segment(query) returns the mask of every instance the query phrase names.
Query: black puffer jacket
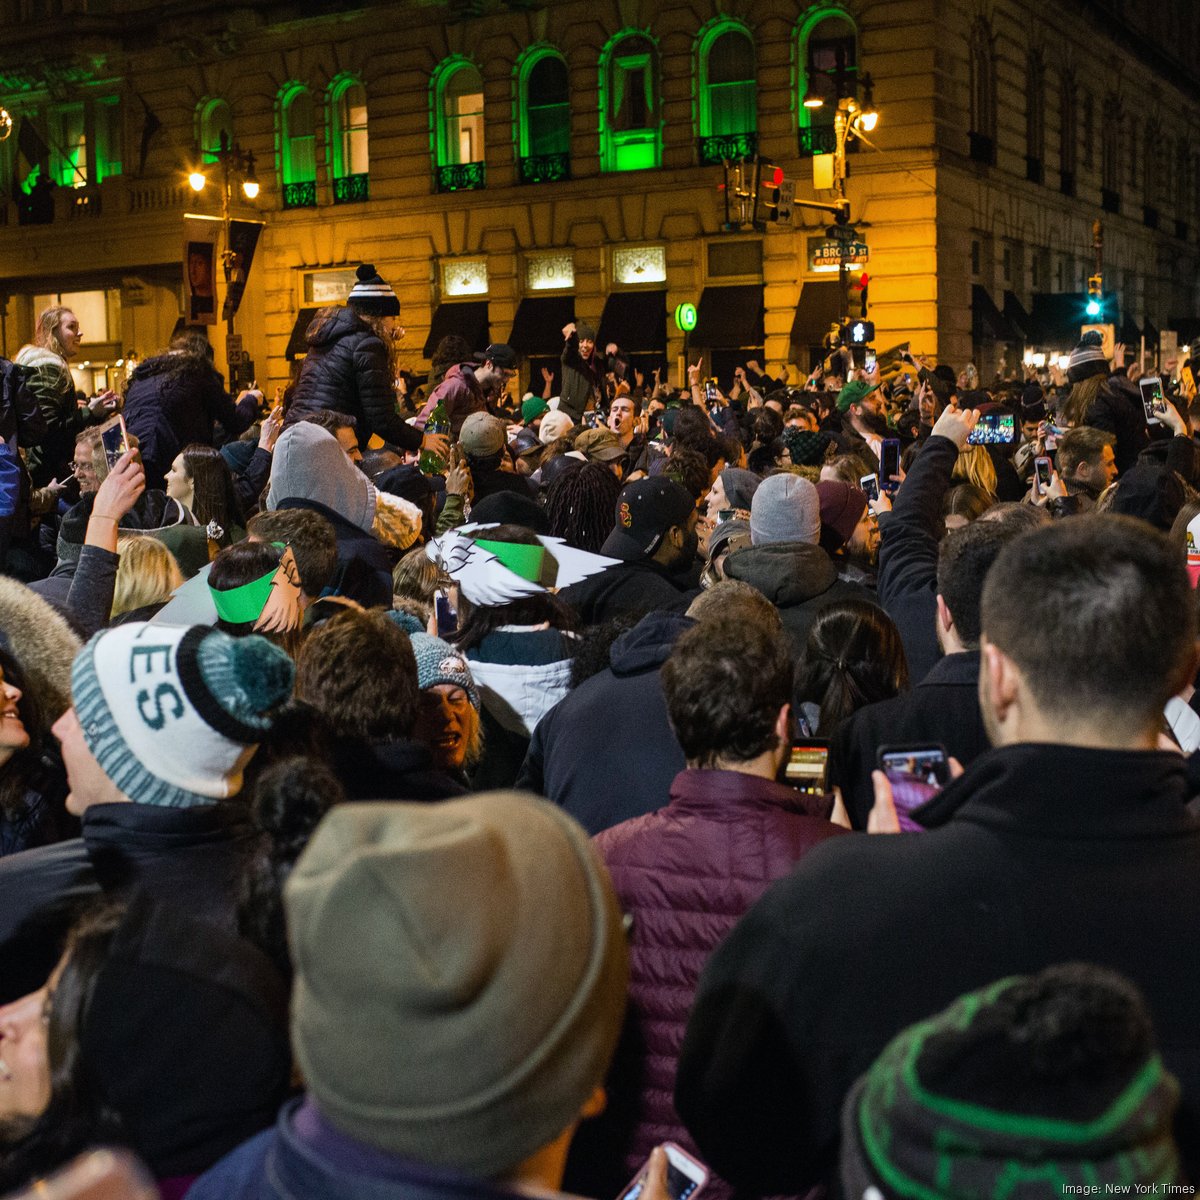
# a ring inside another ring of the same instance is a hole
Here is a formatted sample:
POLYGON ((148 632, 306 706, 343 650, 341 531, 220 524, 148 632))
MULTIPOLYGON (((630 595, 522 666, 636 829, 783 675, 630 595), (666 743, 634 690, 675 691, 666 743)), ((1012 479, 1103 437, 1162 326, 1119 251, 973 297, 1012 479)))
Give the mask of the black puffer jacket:
POLYGON ((153 489, 163 489, 166 474, 178 452, 191 443, 214 444, 214 422, 220 422, 228 438, 235 438, 250 424, 254 412, 239 413, 226 391, 221 376, 206 359, 193 355, 169 352, 146 360, 132 373, 126 393, 123 410, 126 427, 138 439, 146 474, 146 487, 153 489))
POLYGON ((284 425, 293 424, 307 414, 320 411, 338 411, 356 418, 359 443, 364 446, 372 433, 387 441, 406 450, 419 449, 422 434, 402 420, 396 408, 396 398, 391 379, 389 356, 384 342, 360 316, 345 306, 322 324, 315 318, 306 332, 308 349, 284 425))

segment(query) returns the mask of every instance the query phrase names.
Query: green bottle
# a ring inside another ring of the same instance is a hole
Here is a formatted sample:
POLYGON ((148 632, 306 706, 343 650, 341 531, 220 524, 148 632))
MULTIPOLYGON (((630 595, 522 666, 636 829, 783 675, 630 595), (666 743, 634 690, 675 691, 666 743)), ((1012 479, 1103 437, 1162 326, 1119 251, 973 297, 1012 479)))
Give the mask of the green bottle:
MULTIPOLYGON (((444 406, 440 399, 431 412, 425 426, 424 433, 450 435, 450 421, 444 406)), ((419 459, 418 466, 421 473, 427 475, 437 475, 444 474, 448 466, 441 457, 426 449, 422 449, 419 459)))

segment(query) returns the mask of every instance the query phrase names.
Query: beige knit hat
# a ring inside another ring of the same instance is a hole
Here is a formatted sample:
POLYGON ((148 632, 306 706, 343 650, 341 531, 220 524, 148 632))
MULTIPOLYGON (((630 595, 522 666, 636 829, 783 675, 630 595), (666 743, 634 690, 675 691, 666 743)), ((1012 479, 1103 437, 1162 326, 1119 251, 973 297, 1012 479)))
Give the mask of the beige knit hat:
POLYGON ((628 968, 622 920, 608 878, 582 829, 555 806, 525 794, 495 791, 431 805, 382 802, 338 805, 321 823, 285 887, 287 922, 296 975, 292 1009, 292 1043, 309 1089, 322 1113, 346 1134, 393 1154, 487 1178, 501 1177, 570 1126, 608 1068, 623 1020, 628 968))

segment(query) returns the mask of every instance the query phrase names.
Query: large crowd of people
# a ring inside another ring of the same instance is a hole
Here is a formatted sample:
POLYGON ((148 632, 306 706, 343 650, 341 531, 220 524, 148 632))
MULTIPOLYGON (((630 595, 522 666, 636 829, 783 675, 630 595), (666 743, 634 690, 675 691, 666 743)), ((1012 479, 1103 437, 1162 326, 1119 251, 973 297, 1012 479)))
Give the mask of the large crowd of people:
POLYGON ((1200 630, 1200 445, 1193 433, 1200 343, 1158 371, 1084 334, 1063 371, 989 383, 897 348, 880 371, 837 349, 806 377, 751 360, 725 380, 640 363, 580 318, 564 327, 561 365, 521 396, 514 349, 444 338, 425 378, 400 371, 399 300, 373 266, 363 265, 346 303, 316 312, 296 377, 274 398, 227 391, 203 334, 188 330, 130 374, 122 394, 77 395, 69 364, 82 336, 74 312, 55 306, 0 378, 0 1191, 47 1196, 103 1146, 128 1151, 111 1194, 198 1200, 462 1200, 566 1192, 599 1200, 967 1198, 1189 1193, 1200 1174, 1200 957, 1188 949, 1200 919, 1200 630))

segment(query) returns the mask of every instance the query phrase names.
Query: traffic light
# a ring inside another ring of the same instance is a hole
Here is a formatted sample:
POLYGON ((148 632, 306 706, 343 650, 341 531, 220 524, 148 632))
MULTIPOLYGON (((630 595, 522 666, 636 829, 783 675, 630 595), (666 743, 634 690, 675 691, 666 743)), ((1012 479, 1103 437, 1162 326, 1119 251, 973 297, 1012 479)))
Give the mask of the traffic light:
POLYGON ((1094 321, 1100 319, 1104 312, 1103 282, 1101 274, 1096 274, 1088 277, 1088 299, 1085 306, 1085 312, 1088 319, 1094 321))
POLYGON ((851 322, 864 320, 867 316, 868 302, 868 275, 865 271, 860 274, 854 274, 847 277, 845 298, 847 315, 851 322))
POLYGON ((755 223, 775 222, 783 219, 790 219, 791 214, 790 204, 787 209, 786 218, 782 214, 781 198, 784 184, 784 170, 780 167, 760 161, 757 165, 755 179, 755 202, 754 211, 755 223))
POLYGON ((868 320, 850 320, 842 328, 842 341, 851 346, 867 346, 873 342, 875 335, 875 328, 874 323, 868 320))

